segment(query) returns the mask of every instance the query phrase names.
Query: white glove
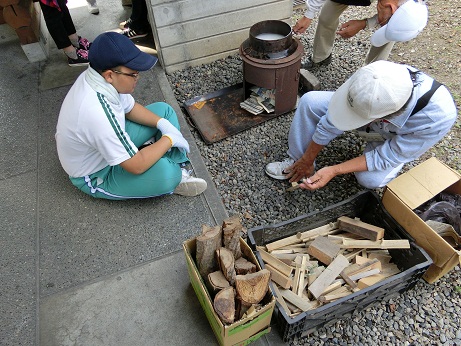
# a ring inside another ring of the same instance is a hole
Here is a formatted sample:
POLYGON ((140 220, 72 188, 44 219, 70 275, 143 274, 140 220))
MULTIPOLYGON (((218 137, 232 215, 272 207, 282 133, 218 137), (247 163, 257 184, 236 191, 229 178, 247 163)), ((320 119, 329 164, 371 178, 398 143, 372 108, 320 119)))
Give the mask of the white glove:
POLYGON ((157 123, 157 128, 161 131, 163 136, 167 136, 171 141, 173 147, 177 147, 181 149, 184 149, 188 154, 190 151, 189 145, 188 143, 183 136, 179 130, 166 119, 162 118, 157 123))

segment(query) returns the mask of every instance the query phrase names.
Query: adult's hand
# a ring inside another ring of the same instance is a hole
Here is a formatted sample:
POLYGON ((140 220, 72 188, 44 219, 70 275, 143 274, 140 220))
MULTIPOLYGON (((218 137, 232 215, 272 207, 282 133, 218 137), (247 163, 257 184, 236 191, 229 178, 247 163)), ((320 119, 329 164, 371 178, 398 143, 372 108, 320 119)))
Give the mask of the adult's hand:
POLYGON ((288 167, 285 171, 288 173, 287 176, 288 177, 290 182, 298 182, 313 174, 313 173, 315 169, 313 163, 310 163, 306 161, 302 156, 300 159, 295 162, 292 166, 288 167))
POLYGON ((308 178, 303 180, 301 184, 300 183, 300 188, 307 190, 315 190, 323 187, 332 179, 336 176, 336 172, 335 168, 331 166, 327 166, 319 170, 315 174, 308 178))
POLYGON ((293 28, 293 32, 296 34, 301 34, 305 32, 310 25, 312 21, 313 20, 304 16, 300 19, 299 19, 293 28))
POLYGON ((350 38, 357 34, 360 30, 362 30, 366 28, 366 20, 351 20, 347 22, 342 24, 339 29, 336 33, 345 39, 350 38))

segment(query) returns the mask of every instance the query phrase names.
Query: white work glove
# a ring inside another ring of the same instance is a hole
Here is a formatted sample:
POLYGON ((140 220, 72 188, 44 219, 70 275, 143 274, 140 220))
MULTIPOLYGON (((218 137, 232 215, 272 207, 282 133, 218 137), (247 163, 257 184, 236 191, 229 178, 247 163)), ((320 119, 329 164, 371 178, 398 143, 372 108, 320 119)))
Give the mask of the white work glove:
POLYGON ((181 149, 184 149, 188 154, 190 151, 189 145, 188 143, 183 136, 179 130, 166 119, 162 118, 157 122, 157 128, 161 131, 163 136, 167 136, 171 141, 173 147, 177 147, 181 149))

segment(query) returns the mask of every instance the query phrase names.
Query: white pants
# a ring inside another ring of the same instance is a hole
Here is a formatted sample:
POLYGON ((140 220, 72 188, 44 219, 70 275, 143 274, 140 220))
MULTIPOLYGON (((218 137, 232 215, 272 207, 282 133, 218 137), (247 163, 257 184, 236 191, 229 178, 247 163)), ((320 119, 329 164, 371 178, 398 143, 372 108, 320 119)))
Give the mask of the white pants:
MULTIPOLYGON (((312 91, 303 95, 300 100, 291 125, 288 138, 288 144, 289 148, 287 152, 290 158, 297 160, 303 155, 312 139, 319 123, 320 119, 326 115, 329 103, 334 92, 328 91, 312 91)), ((355 174, 359 184, 367 188, 372 189, 385 186, 389 182, 397 176, 403 165, 402 164, 394 168, 390 168, 386 170, 357 172, 355 174)), ((383 142, 371 142, 366 145, 364 153, 371 151, 383 142)), ((338 136, 344 132, 334 128, 332 131, 338 136)), ((328 141, 324 143, 316 143, 322 145, 327 145, 328 141)))

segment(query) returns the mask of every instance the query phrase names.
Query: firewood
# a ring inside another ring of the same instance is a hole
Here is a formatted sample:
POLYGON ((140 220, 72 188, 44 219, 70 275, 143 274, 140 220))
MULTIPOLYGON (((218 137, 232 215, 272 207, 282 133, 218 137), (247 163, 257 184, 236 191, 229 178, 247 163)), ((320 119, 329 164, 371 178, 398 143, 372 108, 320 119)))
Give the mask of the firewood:
POLYGON ((345 268, 349 265, 349 261, 343 256, 339 254, 332 262, 318 277, 308 288, 308 291, 317 299, 325 289, 325 288, 329 286, 341 272, 345 268))
POLYGON ((306 311, 311 309, 315 306, 313 302, 312 302, 307 299, 300 297, 296 294, 290 290, 288 290, 280 289, 280 292, 283 298, 303 311, 306 311))
POLYGON ((215 254, 217 249, 219 249, 222 245, 222 234, 220 226, 211 227, 206 225, 202 225, 202 234, 196 237, 196 261, 199 272, 204 279, 208 276, 208 274, 216 270, 218 267, 215 254))
POLYGON ((364 238, 374 241, 381 240, 384 236, 384 228, 375 226, 361 221, 359 220, 350 218, 346 216, 338 217, 338 228, 342 230, 350 232, 361 236, 364 238))
POLYGON ((327 294, 319 296, 318 301, 322 303, 328 303, 351 294, 352 292, 347 288, 348 287, 342 286, 341 287, 327 294))
POLYGON ((207 286, 211 293, 215 294, 216 293, 225 288, 229 287, 230 285, 229 283, 220 270, 208 274, 208 284, 207 286))
POLYGON ((240 219, 236 214, 235 216, 228 218, 224 220, 222 225, 223 239, 223 243, 224 247, 232 251, 234 259, 239 259, 242 255, 240 244, 240 237, 243 227, 240 221, 240 219))
POLYGON ((371 259, 364 263, 358 264, 353 264, 344 269, 344 274, 351 276, 359 273, 365 271, 372 269, 381 269, 381 264, 378 259, 371 259))
POLYGON ((287 315, 288 314, 290 313, 290 310, 287 304, 282 296, 280 291, 279 290, 278 286, 273 284, 272 286, 274 295, 276 299, 285 311, 287 315))
POLYGON ((214 303, 213 304, 215 311, 222 322, 226 324, 232 324, 235 319, 235 291, 233 287, 229 287, 222 290, 217 293, 214 299, 214 303))
POLYGON ((324 264, 329 265, 338 254, 340 251, 340 246, 329 240, 325 237, 319 236, 309 245, 308 249, 308 254, 316 258, 324 264))
POLYGON ((239 258, 234 261, 235 270, 237 275, 244 275, 249 273, 253 273, 257 271, 257 268, 255 264, 249 261, 242 257, 239 258))
POLYGON ((238 294, 245 303, 252 304, 256 304, 260 302, 264 297, 267 292, 269 287, 270 273, 268 269, 263 269, 258 272, 244 275, 236 275, 235 280, 235 286, 238 294))
POLYGON ((339 246, 342 248, 357 248, 376 249, 410 249, 409 239, 389 240, 380 240, 376 241, 366 240, 361 240, 343 239, 343 243, 339 246))
POLYGON ((266 263, 265 268, 271 272, 271 277, 270 277, 273 282, 285 289, 291 288, 292 284, 292 278, 286 276, 270 265, 266 263))
POLYGON ((221 248, 217 250, 217 255, 220 269, 222 272, 225 278, 229 281, 230 285, 234 285, 235 281, 235 277, 236 275, 235 270, 234 259, 232 251, 228 250, 227 248, 221 247, 221 248))
POLYGON ((323 226, 310 230, 288 237, 273 242, 266 245, 266 250, 270 252, 276 249, 282 248, 283 247, 289 245, 300 243, 309 239, 314 238, 320 235, 324 235, 328 234, 337 229, 336 223, 333 223, 323 226))
POLYGON ((287 276, 290 276, 293 269, 288 265, 281 261, 279 259, 267 252, 261 247, 256 247, 259 252, 264 263, 270 264, 271 266, 275 268, 283 274, 287 276))
POLYGON ((355 281, 380 273, 380 269, 376 268, 377 269, 372 269, 355 274, 350 276, 350 279, 355 281))

